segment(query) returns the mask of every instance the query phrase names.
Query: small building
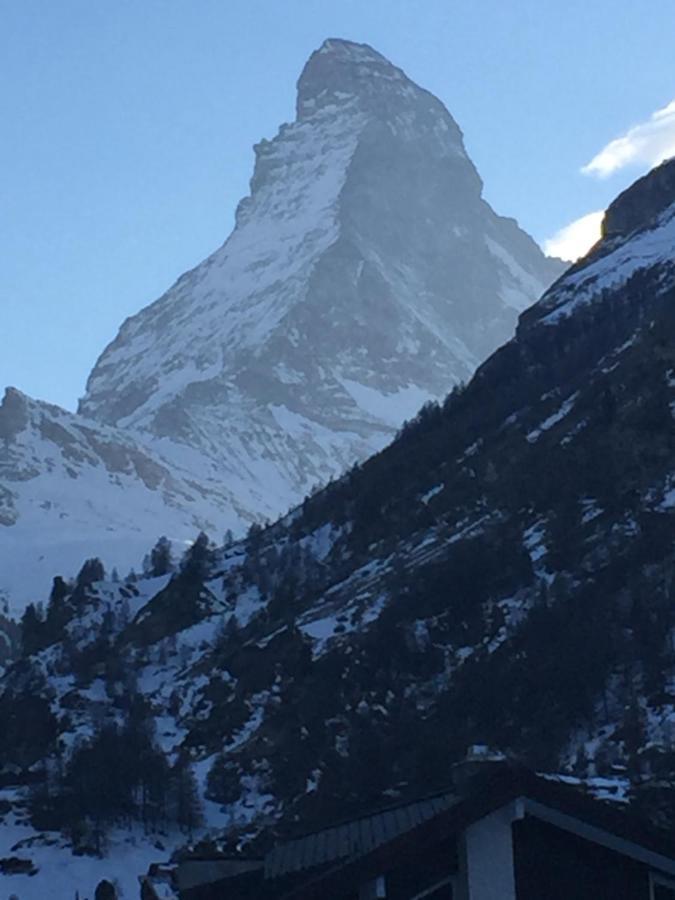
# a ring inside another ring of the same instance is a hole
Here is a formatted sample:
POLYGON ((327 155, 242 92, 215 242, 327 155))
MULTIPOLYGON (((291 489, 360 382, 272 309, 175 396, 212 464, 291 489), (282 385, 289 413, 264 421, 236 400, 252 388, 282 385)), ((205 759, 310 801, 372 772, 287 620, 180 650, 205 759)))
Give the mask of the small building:
POLYGON ((675 900, 675 843, 672 837, 644 823, 622 804, 594 798, 578 786, 495 761, 481 767, 474 758, 458 768, 452 790, 385 809, 279 844, 267 854, 263 866, 179 891, 180 900, 273 900, 524 900, 675 900))

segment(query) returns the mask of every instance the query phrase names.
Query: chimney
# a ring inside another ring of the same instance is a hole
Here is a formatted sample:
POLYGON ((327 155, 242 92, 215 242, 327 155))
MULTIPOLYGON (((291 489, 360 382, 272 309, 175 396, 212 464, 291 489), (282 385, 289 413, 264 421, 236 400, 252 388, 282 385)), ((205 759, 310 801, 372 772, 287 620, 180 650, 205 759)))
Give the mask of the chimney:
POLYGON ((508 767, 509 761, 502 752, 495 750, 484 744, 475 744, 468 747, 464 759, 452 766, 452 781, 460 796, 464 794, 480 780, 508 767))

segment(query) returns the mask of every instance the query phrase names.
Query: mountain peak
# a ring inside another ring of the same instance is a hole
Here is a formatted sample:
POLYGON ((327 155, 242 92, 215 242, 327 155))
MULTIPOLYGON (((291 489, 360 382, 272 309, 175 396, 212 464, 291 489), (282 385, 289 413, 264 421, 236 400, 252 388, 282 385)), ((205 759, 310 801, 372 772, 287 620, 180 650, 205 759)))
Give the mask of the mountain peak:
POLYGON ((368 64, 372 62, 391 65, 384 56, 369 45, 364 43, 360 43, 341 38, 327 38, 316 53, 321 56, 329 56, 346 60, 357 63, 368 64))
POLYGON ((0 402, 0 406, 6 402, 10 402, 18 398, 26 399, 28 395, 26 395, 17 388, 10 385, 5 387, 5 390, 3 398, 0 402))
POLYGON ((329 38, 309 58, 298 81, 297 115, 299 119, 311 115, 317 106, 354 96, 363 98, 381 94, 383 90, 399 89, 412 84, 402 70, 395 66, 370 46, 341 39, 329 38))
POLYGON ((481 179, 463 147, 461 132, 443 104, 369 46, 331 38, 311 56, 299 81, 299 121, 282 125, 277 135, 256 145, 255 171, 228 240, 156 301, 128 320, 95 364, 76 417, 29 404, 30 428, 18 434, 19 413, 0 415, 12 455, 5 479, 11 483, 14 533, 23 558, 0 540, 0 591, 8 558, 19 574, 32 567, 37 546, 50 547, 59 572, 71 575, 57 541, 63 540, 122 568, 135 564, 155 539, 157 525, 180 541, 201 529, 243 531, 254 519, 277 517, 318 485, 380 450, 426 401, 443 398, 454 383, 467 380, 480 361, 512 334, 518 312, 535 300, 559 270, 511 220, 502 219, 481 199, 481 179), (122 534, 128 557, 106 549, 114 533, 122 534), (144 550, 125 538, 129 531, 140 537, 144 550), (130 502, 118 500, 123 487, 130 502))

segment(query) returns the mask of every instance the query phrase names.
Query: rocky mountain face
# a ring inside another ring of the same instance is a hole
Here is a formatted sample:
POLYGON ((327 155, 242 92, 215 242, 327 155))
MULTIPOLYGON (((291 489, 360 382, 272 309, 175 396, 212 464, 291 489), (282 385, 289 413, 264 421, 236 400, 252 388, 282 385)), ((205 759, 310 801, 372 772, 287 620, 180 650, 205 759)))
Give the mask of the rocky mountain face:
MULTIPOLYGON (((43 579, 22 600, 44 598, 45 579, 56 570, 72 576, 86 556, 102 554, 110 566, 138 565, 139 552, 130 535, 143 533, 146 550, 162 530, 179 539, 194 539, 197 521, 219 534, 283 513, 313 489, 384 446, 425 401, 440 398, 512 334, 518 313, 532 303, 562 270, 561 262, 548 259, 513 220, 498 217, 481 197, 482 183, 464 148, 461 131, 443 105, 368 46, 332 39, 311 56, 298 82, 297 119, 258 145, 250 195, 238 206, 235 229, 223 246, 177 282, 163 297, 125 322, 92 371, 77 418, 11 392, 0 410, 4 447, 0 475, 3 508, 0 568, 22 566, 43 579), (17 415, 33 423, 17 430, 17 415)), ((15 599, 16 579, 6 578, 0 586, 15 599)))
POLYGON ((561 270, 511 220, 499 218, 481 198, 482 183, 465 150, 459 128, 442 104, 369 47, 329 40, 309 60, 298 82, 297 120, 258 145, 250 196, 239 205, 235 230, 223 247, 182 279, 160 300, 125 323, 92 372, 79 411, 106 424, 135 428, 153 439, 196 448, 225 468, 259 477, 256 464, 274 471, 269 490, 279 479, 293 497, 383 445, 424 400, 445 395, 452 384, 466 379, 489 353, 511 336, 517 316, 561 270))
MULTIPOLYGON (((675 161, 638 183, 608 211, 605 239, 520 318, 516 336, 482 365, 466 388, 455 388, 442 405, 428 405, 390 446, 307 500, 287 517, 224 548, 198 541, 177 570, 125 585, 99 580, 95 566, 72 588, 57 585, 45 618, 27 614, 23 624, 25 657, 4 672, 0 716, 12 726, 0 733, 0 757, 15 779, 37 782, 28 803, 36 828, 72 828, 74 818, 91 837, 92 821, 114 824, 133 814, 116 799, 102 811, 96 791, 72 793, 82 766, 101 766, 121 782, 115 797, 153 796, 153 806, 132 813, 147 823, 175 821, 173 794, 151 782, 158 759, 190 771, 207 826, 227 837, 263 840, 300 822, 308 827, 386 800, 444 785, 451 765, 473 742, 495 746, 539 770, 571 772, 642 808, 658 822, 672 817, 673 730, 675 726, 675 466, 675 190, 655 192, 654 185, 672 183, 675 161), (119 769, 109 748, 137 732, 141 720, 149 769, 119 769)), ((19 792, 13 801, 14 815, 27 801, 19 792)))
POLYGON ((195 479, 192 470, 167 461, 128 432, 109 427, 46 403, 35 401, 15 389, 8 389, 0 405, 0 544, 0 600, 4 594, 16 610, 31 601, 46 601, 54 574, 74 575, 87 557, 100 556, 112 565, 128 562, 123 575, 147 553, 152 543, 147 537, 160 529, 186 538, 203 530, 214 531, 220 516, 225 518, 237 500, 219 479, 195 479))

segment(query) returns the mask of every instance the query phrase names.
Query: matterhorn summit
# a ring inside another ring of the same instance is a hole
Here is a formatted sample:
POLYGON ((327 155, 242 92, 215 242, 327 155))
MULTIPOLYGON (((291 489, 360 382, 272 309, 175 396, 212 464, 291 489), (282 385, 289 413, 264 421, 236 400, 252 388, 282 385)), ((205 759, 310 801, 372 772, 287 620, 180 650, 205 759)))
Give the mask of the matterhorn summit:
MULTIPOLYGON (((425 401, 442 398, 513 334, 517 318, 562 271, 561 261, 548 259, 513 219, 499 217, 482 198, 482 181, 467 154, 460 129, 442 103, 369 46, 331 38, 309 58, 298 82, 296 120, 256 146, 250 193, 238 206, 235 228, 224 244, 150 305, 124 323, 91 372, 77 415, 58 424, 78 440, 39 423, 60 419, 54 409, 40 411, 25 398, 5 405, 33 410, 4 438, 5 458, 0 457, 0 493, 5 511, 0 527, 21 536, 20 545, 52 561, 75 518, 67 497, 78 495, 77 521, 83 537, 118 545, 119 518, 103 527, 100 510, 116 500, 122 482, 133 481, 124 513, 131 522, 153 521, 154 532, 140 535, 148 548, 162 531, 189 540, 199 522, 221 531, 280 514, 317 486, 383 447, 425 401), (125 469, 112 471, 100 458, 99 449, 118 444, 125 469), (130 462, 131 445, 159 476, 143 481, 130 462), (63 453, 75 454, 80 438, 96 446, 64 466, 63 453), (19 439, 34 462, 17 464, 15 449, 19 439), (77 483, 96 485, 84 504, 77 483)), ((113 557, 108 564, 138 563, 113 557)))

